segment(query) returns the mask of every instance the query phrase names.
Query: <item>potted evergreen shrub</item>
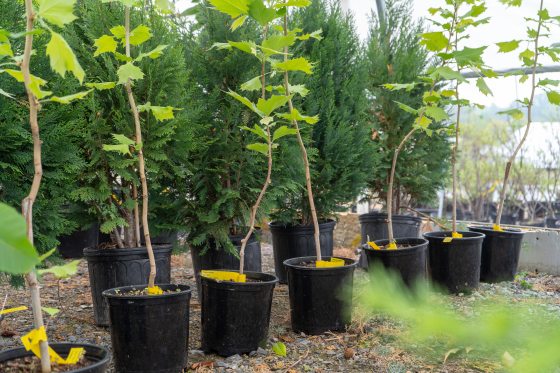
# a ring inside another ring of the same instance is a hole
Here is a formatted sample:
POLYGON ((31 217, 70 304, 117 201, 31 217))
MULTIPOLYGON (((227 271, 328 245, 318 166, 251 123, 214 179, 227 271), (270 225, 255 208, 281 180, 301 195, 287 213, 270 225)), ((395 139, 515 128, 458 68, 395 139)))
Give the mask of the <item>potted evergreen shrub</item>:
MULTIPOLYGON (((377 198, 386 195, 393 154, 404 135, 412 129, 414 121, 414 114, 401 110, 396 101, 415 107, 421 105, 424 91, 419 87, 408 90, 393 91, 382 88, 384 83, 405 83, 414 81, 430 67, 430 60, 427 49, 420 42, 425 26, 422 21, 415 21, 412 15, 412 6, 408 2, 400 0, 391 0, 386 2, 386 15, 381 22, 377 16, 372 18, 367 51, 368 73, 368 90, 372 95, 371 119, 374 125, 373 135, 381 158, 380 164, 370 170, 369 185, 369 198, 377 198)), ((394 197, 392 209, 397 214, 392 216, 393 227, 395 237, 419 237, 421 218, 405 214, 398 215, 403 207, 433 202, 436 192, 445 185, 446 175, 449 165, 450 146, 446 132, 437 132, 429 136, 419 130, 410 140, 406 147, 415 150, 403 152, 398 160, 393 190, 394 197)), ((360 215, 362 243, 387 238, 387 213, 376 211, 360 215)), ((443 124, 433 124, 432 128, 441 128, 443 124)), ((366 265, 364 256, 360 258, 361 264, 366 265)))
MULTIPOLYGON (((294 96, 294 104, 308 113, 318 115, 318 123, 302 128, 302 135, 309 153, 310 172, 315 208, 319 221, 319 240, 323 256, 331 256, 333 252, 334 214, 339 211, 345 211, 365 189, 369 174, 376 164, 377 160, 374 144, 370 139, 370 127, 367 122, 366 111, 368 105, 365 88, 365 67, 361 45, 351 14, 343 12, 338 3, 316 0, 307 7, 295 11, 292 20, 293 27, 303 29, 307 34, 321 29, 322 40, 318 44, 312 40, 302 41, 293 49, 294 57, 309 58, 313 63, 313 75, 294 73, 290 84, 306 86, 305 97, 294 96)), ((271 216, 271 228, 276 274, 282 284, 287 281, 286 269, 282 263, 287 259, 314 255, 316 249, 313 237, 315 230, 305 184, 304 163, 298 153, 299 144, 291 141, 280 152, 280 163, 284 166, 276 178, 291 180, 293 185, 282 183, 285 187, 271 216)))
MULTIPOLYGON (((34 329, 22 338, 25 347, 3 352, 0 356, 0 367, 2 371, 8 371, 7 367, 2 365, 9 361, 18 361, 29 370, 37 363, 32 360, 22 361, 25 357, 34 356, 40 359, 40 369, 42 373, 49 373, 55 365, 73 365, 66 371, 104 372, 109 362, 108 352, 103 348, 91 345, 69 344, 52 344, 50 348, 44 323, 36 266, 55 250, 40 256, 33 245, 34 237, 33 206, 38 197, 43 176, 42 143, 38 118, 38 114, 42 107, 51 103, 69 104, 70 102, 84 98, 90 91, 82 91, 65 96, 54 96, 52 92, 47 90, 47 81, 33 74, 31 60, 34 36, 37 32, 42 31, 48 34, 49 39, 44 52, 48 57, 52 70, 63 77, 68 73, 73 75, 82 85, 85 75, 74 53, 62 35, 50 28, 55 25, 61 28, 76 19, 73 13, 74 1, 69 1, 64 7, 51 11, 57 2, 43 1, 36 8, 31 0, 27 0, 24 4, 26 25, 23 35, 25 40, 23 49, 13 48, 12 39, 19 34, 0 29, 1 63, 0 73, 7 74, 24 85, 29 112, 27 117, 31 128, 33 147, 33 166, 34 174, 29 193, 21 202, 22 216, 5 204, 0 204, 1 228, 0 252, 1 256, 0 271, 15 274, 24 274, 30 291, 34 323, 34 329), (81 358, 85 355, 89 360, 89 364, 81 358), (21 55, 15 54, 23 50, 21 55)), ((17 96, 2 89, 1 94, 13 99, 17 96)), ((68 263, 75 268, 78 262, 68 263)), ((63 268, 62 271, 71 272, 69 268, 63 268)))
MULTIPOLYGON (((516 275, 521 245, 524 233, 518 229, 501 227, 502 215, 506 201, 510 171, 518 154, 526 140, 532 123, 536 91, 543 90, 551 104, 560 105, 560 94, 554 87, 558 87, 558 81, 547 79, 537 79, 537 69, 545 58, 558 59, 559 54, 557 49, 543 44, 543 39, 558 29, 559 23, 557 18, 551 17, 545 6, 545 1, 541 0, 535 18, 526 18, 531 25, 527 30, 527 38, 523 41, 515 40, 497 43, 500 52, 506 53, 516 51, 524 41, 530 45, 518 54, 522 67, 529 69, 530 73, 523 76, 522 81, 530 80, 531 87, 530 96, 518 101, 526 110, 526 125, 521 139, 508 159, 506 165, 500 193, 496 218, 492 227, 468 227, 472 231, 486 234, 482 248, 481 271, 481 281, 489 282, 512 281, 516 275)), ((516 108, 501 112, 517 119, 524 119, 524 114, 520 109, 516 108)), ((518 2, 508 1, 503 1, 512 6, 518 6, 518 2)))
MULTIPOLYGON (((484 15, 486 8, 483 1, 470 1, 456 0, 443 7, 434 9, 432 13, 441 17, 444 21, 441 26, 443 34, 448 26, 455 24, 451 53, 440 55, 454 70, 457 75, 454 93, 451 89, 446 93, 442 90, 438 92, 440 97, 439 106, 454 106, 456 113, 454 126, 455 140, 452 156, 452 230, 425 233, 424 237, 429 241, 429 261, 431 277, 436 283, 443 286, 452 293, 459 293, 475 289, 479 286, 481 252, 484 235, 476 232, 457 232, 458 169, 457 160, 459 148, 461 112, 462 107, 469 106, 470 102, 460 96, 460 84, 466 80, 458 77, 465 70, 475 71, 492 77, 496 76, 492 71, 485 69, 482 55, 486 47, 463 47, 466 32, 479 25, 485 23, 484 15), (453 17, 446 17, 451 13, 453 17)), ((492 94, 482 76, 477 79, 477 86, 484 95, 492 94)))

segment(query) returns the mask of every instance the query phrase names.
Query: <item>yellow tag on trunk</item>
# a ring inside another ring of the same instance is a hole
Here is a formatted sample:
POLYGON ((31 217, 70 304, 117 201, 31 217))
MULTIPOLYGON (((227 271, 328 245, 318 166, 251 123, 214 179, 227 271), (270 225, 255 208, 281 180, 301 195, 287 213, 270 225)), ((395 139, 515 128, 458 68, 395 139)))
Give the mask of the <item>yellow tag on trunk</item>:
POLYGON ((3 315, 15 312, 27 310, 28 308, 25 306, 21 306, 19 307, 11 308, 0 311, 0 315, 3 315))
POLYGON ((244 282, 246 282, 246 274, 240 274, 236 272, 221 271, 205 270, 201 270, 201 276, 204 277, 220 281, 244 282))
POLYGON ((331 258, 330 261, 326 261, 320 260, 322 261, 316 261, 316 267, 319 268, 338 267, 344 266, 346 262, 342 259, 336 258, 331 258))
POLYGON ((375 250, 381 250, 381 249, 375 242, 369 241, 371 242, 367 242, 368 245, 375 250))
POLYGON ((386 249, 389 250, 397 250, 397 246, 395 242, 391 242, 387 245, 386 249))
POLYGON ((158 286, 157 285, 152 287, 147 287, 146 290, 149 296, 150 295, 161 295, 163 294, 163 290, 158 286))
MULTIPOLYGON (((22 342, 24 346, 27 351, 31 351, 39 358, 41 358, 40 347, 40 342, 47 341, 47 337, 46 332, 44 326, 38 329, 34 329, 27 334, 21 337, 22 342)), ((68 355, 66 359, 63 358, 50 347, 49 348, 49 355, 52 362, 59 364, 63 364, 67 365, 76 364, 81 358, 85 352, 84 348, 71 348, 68 355)))
POLYGON ((504 232, 504 231, 501 227, 500 225, 494 224, 493 226, 493 230, 495 231, 504 232))
POLYGON ((463 238, 463 234, 456 232, 452 232, 452 238, 463 238))

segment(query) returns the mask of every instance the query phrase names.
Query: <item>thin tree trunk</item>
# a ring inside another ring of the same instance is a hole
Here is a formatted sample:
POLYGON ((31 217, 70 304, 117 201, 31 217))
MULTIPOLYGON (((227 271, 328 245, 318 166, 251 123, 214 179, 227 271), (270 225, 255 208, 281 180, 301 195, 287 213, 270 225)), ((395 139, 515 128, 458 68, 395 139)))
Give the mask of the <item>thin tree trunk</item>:
POLYGON ((138 191, 136 186, 133 182, 132 184, 132 188, 134 203, 134 230, 135 244, 136 248, 141 246, 140 224, 139 212, 138 199, 138 191))
MULTIPOLYGON (((457 159, 459 143, 460 116, 461 112, 461 105, 457 103, 457 109, 455 131, 455 143, 453 148, 452 161, 452 189, 453 187, 452 196, 452 232, 457 232, 457 159)), ((459 103, 459 83, 457 83, 456 88, 456 99, 459 103)), ((456 40, 457 43, 457 37, 456 40)))
MULTIPOLYGON (((498 209, 497 216, 496 215, 495 225, 499 226, 500 224, 503 211, 510 172, 514 161, 519 151, 520 151, 528 136, 532 120, 532 108, 533 106, 536 88, 536 73, 538 65, 539 49, 539 38, 542 24, 542 20, 539 14, 539 20, 534 43, 534 50, 535 56, 532 73, 532 86, 530 98, 527 107, 527 123, 524 134, 521 140, 510 157, 506 165, 498 209)), ((540 5, 539 12, 543 10, 543 6, 544 0, 540 0, 540 5)))
MULTIPOLYGON (((292 123, 297 132, 296 133, 301 153, 304 163, 306 181, 306 185, 311 214, 314 227, 314 238, 316 249, 316 256, 318 261, 322 260, 320 240, 320 232, 317 214, 313 194, 310 169, 308 155, 301 134, 297 120, 292 120, 292 123)), ((284 71, 285 96, 290 97, 288 71, 284 71)), ((288 36, 288 28, 287 13, 284 16, 284 35, 288 36)), ((288 103, 290 114, 294 108, 291 98, 288 98, 288 103)), ((288 48, 284 46, 284 61, 288 61, 288 48)))
MULTIPOLYGON (((138 163, 142 192, 142 224, 144 233, 144 237, 149 259, 150 267, 150 271, 148 281, 148 287, 154 287, 156 272, 156 268, 155 259, 151 242, 148 223, 148 190, 145 169, 145 162, 143 154, 141 124, 138 110, 132 90, 130 80, 125 85, 125 89, 127 93, 129 104, 134 118, 136 138, 138 163)), ((126 56, 130 58, 130 7, 126 6, 125 9, 125 40, 126 56)))
MULTIPOLYGON (((28 98, 29 106, 29 120, 33 142, 33 152, 34 174, 30 192, 28 196, 22 201, 22 213, 26 221, 27 236, 29 241, 33 244, 34 240, 33 225, 33 205, 37 197, 41 182, 42 176, 41 141, 37 116, 40 106, 38 100, 31 90, 31 84, 30 61, 32 52, 33 38, 32 32, 35 18, 32 0, 25 0, 26 16, 26 34, 23 58, 21 65, 21 69, 28 98)), ((26 275, 26 281, 30 290, 35 330, 44 327, 40 295, 40 289, 35 272, 32 271, 26 275)), ((43 373, 51 373, 51 364, 48 349, 48 341, 40 341, 41 367, 43 373)))

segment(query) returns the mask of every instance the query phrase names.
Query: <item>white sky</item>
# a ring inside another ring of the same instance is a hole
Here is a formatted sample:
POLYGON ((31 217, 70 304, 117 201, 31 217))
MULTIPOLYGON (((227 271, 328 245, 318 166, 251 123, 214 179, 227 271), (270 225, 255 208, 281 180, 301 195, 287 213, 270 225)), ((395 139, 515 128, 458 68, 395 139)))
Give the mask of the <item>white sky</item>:
MULTIPOLYGON (((465 45, 478 47, 484 45, 489 46, 484 55, 485 62, 494 69, 514 68, 519 66, 516 53, 501 54, 497 53, 497 48, 494 43, 516 39, 525 39, 525 16, 534 16, 538 10, 539 2, 535 0, 523 0, 524 5, 519 8, 507 8, 497 0, 486 0, 488 9, 485 15, 491 17, 490 23, 474 29, 465 45)), ((495 104, 501 107, 507 106, 516 99, 522 99, 529 94, 529 82, 520 85, 517 78, 513 77, 488 80, 488 85, 494 93, 494 97, 486 97, 478 92, 475 87, 464 85, 461 92, 462 96, 480 104, 488 105, 495 104)), ((346 0, 350 10, 355 16, 357 29, 361 38, 366 40, 368 31, 368 20, 373 10, 377 10, 375 0, 346 0)), ((442 0, 412 0, 414 4, 414 16, 418 18, 429 16, 428 8, 440 6, 445 2, 442 0)), ((560 15, 560 0, 545 0, 545 6, 552 16, 560 15)), ((178 9, 185 9, 192 5, 190 0, 177 0, 178 9)), ((544 42, 547 44, 560 43, 560 31, 544 42)), ((560 79, 560 73, 554 73, 539 76, 554 79, 560 79)), ((551 61, 542 61, 546 64, 552 64, 551 61)))

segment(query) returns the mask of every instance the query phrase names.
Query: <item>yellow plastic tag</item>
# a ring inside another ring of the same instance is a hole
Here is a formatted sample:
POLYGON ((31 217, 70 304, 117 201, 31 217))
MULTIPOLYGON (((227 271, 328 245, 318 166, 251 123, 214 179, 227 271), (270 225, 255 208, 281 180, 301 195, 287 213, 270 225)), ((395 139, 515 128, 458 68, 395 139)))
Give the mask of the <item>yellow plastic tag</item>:
POLYGON ((395 242, 391 242, 387 245, 386 249, 389 250, 397 250, 397 246, 395 242))
POLYGON ((320 260, 321 261, 316 261, 316 268, 323 268, 336 267, 340 267, 345 265, 345 261, 343 259, 335 258, 331 258, 330 261, 326 261, 320 260))
POLYGON ((157 285, 155 286, 146 288, 148 295, 161 295, 163 294, 163 290, 158 286, 157 285))
POLYGON ((204 277, 220 281, 244 282, 246 282, 246 274, 240 274, 236 272, 220 271, 205 270, 201 270, 201 276, 204 277))
POLYGON ((370 241, 366 243, 368 244, 368 245, 375 250, 381 250, 381 248, 374 242, 370 241))
MULTIPOLYGON (((46 332, 44 327, 40 327, 42 328, 32 330, 27 334, 21 337, 22 342, 24 346, 27 351, 31 351, 39 358, 41 357, 40 348, 40 342, 47 341, 47 337, 46 332)), ((49 355, 52 362, 59 364, 63 364, 67 365, 76 364, 81 358, 85 352, 84 348, 72 348, 69 353, 66 359, 63 358, 50 347, 49 348, 49 355)))
POLYGON ((27 310, 28 308, 25 306, 21 306, 19 307, 11 308, 0 311, 0 315, 8 314, 10 313, 27 310))
POLYGON ((452 238, 463 238, 463 234, 456 232, 452 232, 452 238))
POLYGON ((454 237, 446 237, 443 239, 443 243, 448 243, 452 242, 453 238, 454 237))
POLYGON ((500 225, 494 224, 493 226, 493 230, 496 231, 502 232, 504 231, 501 227, 500 225))

